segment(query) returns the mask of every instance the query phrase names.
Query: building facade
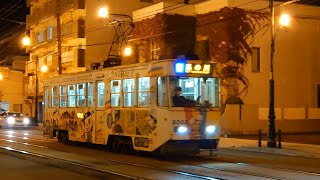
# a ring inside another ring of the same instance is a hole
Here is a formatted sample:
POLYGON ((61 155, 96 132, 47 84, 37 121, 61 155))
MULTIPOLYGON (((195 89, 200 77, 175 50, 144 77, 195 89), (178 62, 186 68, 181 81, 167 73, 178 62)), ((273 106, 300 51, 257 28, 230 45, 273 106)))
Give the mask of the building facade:
POLYGON ((22 71, 15 70, 11 69, 8 67, 0 67, 0 74, 1 78, 0 83, 0 110, 3 111, 8 111, 24 113, 29 115, 30 111, 29 102, 24 102, 23 93, 23 77, 24 75, 22 71))
MULTIPOLYGON (((106 60, 114 34, 114 27, 108 25, 108 21, 102 19, 98 17, 98 11, 100 7, 108 7, 110 14, 125 14, 132 15, 132 11, 152 4, 154 0, 113 0, 109 1, 99 0, 27 0, 27 5, 30 9, 30 13, 26 18, 26 29, 29 33, 31 41, 31 46, 26 48, 30 55, 30 60, 26 63, 25 84, 25 98, 30 100, 34 99, 36 95, 35 86, 37 77, 39 81, 38 92, 40 112, 41 112, 43 97, 43 80, 51 76, 55 76, 59 75, 59 66, 61 66, 61 73, 69 73, 90 70, 92 63, 100 63, 106 60), (48 67, 48 71, 44 73, 39 72, 44 64, 48 67)), ((33 109, 36 107, 33 104, 33 109)))
MULTIPOLYGON (((320 38, 320 8, 316 6, 311 6, 299 4, 290 4, 283 6, 277 6, 282 2, 276 2, 275 13, 275 31, 276 29, 275 44, 274 77, 275 81, 275 96, 276 128, 284 130, 284 132, 320 132, 320 91, 319 87, 320 81, 320 65, 319 54, 320 50, 319 46, 320 38), (289 27, 285 28, 280 27, 278 19, 282 11, 291 15, 291 21, 289 27)), ((249 39, 252 50, 252 55, 248 57, 247 62, 243 67, 243 73, 248 80, 249 84, 247 93, 239 95, 245 104, 241 106, 237 105, 228 105, 223 119, 222 117, 223 133, 229 133, 240 134, 257 133, 258 129, 262 129, 263 133, 267 133, 268 123, 269 89, 270 67, 270 47, 271 43, 270 28, 270 23, 265 29, 259 32, 249 39)), ((211 51, 218 51, 210 47, 210 41, 215 41, 209 35, 201 34, 200 28, 209 28, 209 26, 204 25, 199 25, 200 17, 209 13, 219 11, 225 7, 232 8, 239 8, 247 10, 258 11, 270 13, 269 1, 231 0, 209 0, 201 3, 190 3, 179 8, 171 8, 176 4, 166 2, 158 3, 151 6, 134 11, 133 18, 137 24, 143 24, 143 21, 148 21, 157 19, 157 13, 164 13, 170 16, 177 14, 183 15, 187 17, 194 16, 197 21, 194 46, 194 53, 198 53, 200 46, 200 51, 204 51, 205 56, 200 59, 207 59, 215 62, 215 58, 210 56, 211 51), (154 12, 144 18, 140 18, 149 12, 154 12)), ((148 56, 150 60, 161 59, 161 55, 165 49, 161 49, 161 40, 156 36, 166 36, 167 31, 160 34, 154 34, 137 43, 145 49, 143 56, 148 56), (153 51, 158 51, 159 56, 153 57, 153 51), (153 38, 158 40, 159 46, 155 45, 153 38)), ((220 20, 215 22, 213 18, 210 23, 221 23, 221 26, 225 26, 225 32, 229 32, 228 25, 223 24, 223 14, 220 20)), ((227 98, 227 89, 222 89, 221 93, 224 103, 227 98)), ((136 58, 143 59, 138 50, 136 58)), ((227 34, 225 42, 229 38, 234 34, 227 34)), ((172 27, 170 31, 175 31, 179 27, 172 27)), ((167 22, 163 21, 157 25, 160 25, 167 22)), ((178 57, 173 55, 172 58, 178 57)))
MULTIPOLYGON (((144 61, 157 60, 165 58, 175 58, 182 54, 196 54, 201 51, 202 59, 206 58, 214 62, 214 58, 210 56, 210 39, 205 35, 199 33, 199 26, 196 22, 199 16, 220 10, 225 7, 259 11, 269 12, 269 1, 235 0, 212 0, 202 1, 190 0, 188 5, 182 0, 168 0, 164 1, 152 0, 113 0, 109 1, 97 0, 27 0, 31 12, 27 17, 27 29, 30 33, 33 46, 29 47, 30 59, 26 67, 26 85, 27 89, 25 97, 35 97, 34 91, 35 77, 39 77, 40 83, 39 97, 42 93, 41 80, 51 76, 58 75, 58 59, 61 52, 62 73, 82 71, 91 69, 91 64, 106 61, 114 34, 114 28, 106 21, 97 16, 98 9, 103 6, 108 6, 110 13, 132 15, 137 30, 140 22, 157 18, 164 21, 149 25, 151 28, 165 26, 176 21, 185 31, 172 27, 165 27, 157 34, 135 36, 134 32, 129 42, 134 50, 133 56, 124 59, 123 63, 135 63, 144 61), (174 41, 166 38, 177 32, 186 34, 185 39, 174 41), (172 45, 181 43, 173 52, 162 54, 166 44, 172 45), (47 64, 50 70, 46 73, 35 73, 36 62, 38 62, 38 71, 43 64, 47 64), (184 16, 188 18, 184 23, 178 19, 184 16), (187 53, 183 47, 191 48, 187 53), (159 14, 169 16, 159 18, 159 14), (59 33, 58 23, 62 32, 59 33), (185 40, 194 41, 190 43, 185 40), (59 36, 61 40, 58 44, 59 36)), ((287 29, 280 28, 276 23, 276 45, 274 67, 275 91, 276 121, 278 128, 283 128, 290 132, 296 132, 302 129, 309 131, 320 131, 320 74, 319 48, 320 36, 320 7, 297 4, 290 4, 283 6, 275 6, 276 20, 282 11, 288 13, 292 16, 292 21, 287 29), (305 129, 300 127, 306 124, 305 129)), ((243 72, 249 83, 248 93, 240 95, 245 105, 241 107, 227 107, 224 123, 226 133, 255 133, 259 128, 266 132, 269 100, 270 54, 270 26, 249 40, 253 53, 243 68, 243 72)), ((222 89, 223 102, 226 100, 226 90, 222 89)))

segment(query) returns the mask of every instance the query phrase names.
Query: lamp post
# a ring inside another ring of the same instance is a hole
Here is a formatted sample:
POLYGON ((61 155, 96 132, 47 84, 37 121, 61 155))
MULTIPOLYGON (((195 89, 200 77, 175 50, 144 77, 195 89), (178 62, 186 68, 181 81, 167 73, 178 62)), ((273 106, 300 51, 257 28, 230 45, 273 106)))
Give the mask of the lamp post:
MULTIPOLYGON (((269 101, 269 114, 268 112, 269 125, 268 134, 267 147, 276 148, 276 136, 275 125, 275 121, 276 115, 275 117, 274 97, 274 63, 275 43, 275 39, 276 35, 274 30, 275 24, 274 1, 270 0, 270 4, 269 2, 271 13, 271 44, 270 65, 270 77, 269 84, 270 82, 269 91, 270 98, 269 101)), ((280 25, 284 27, 289 25, 289 16, 286 14, 282 14, 280 17, 280 25)))
POLYGON ((100 7, 98 11, 98 16, 103 22, 107 21, 109 25, 109 26, 113 26, 115 30, 115 35, 114 35, 112 43, 110 47, 109 52, 107 59, 107 60, 111 57, 116 57, 121 58, 123 54, 125 56, 129 56, 133 53, 131 47, 126 47, 122 53, 121 51, 123 43, 127 44, 130 35, 133 30, 134 26, 132 17, 129 15, 125 14, 121 14, 109 13, 109 9, 106 7, 100 7))
MULTIPOLYGON (((36 56, 36 60, 35 73, 36 82, 35 83, 35 114, 34 112, 35 118, 35 122, 34 122, 37 127, 38 125, 38 88, 39 90, 38 85, 39 81, 38 72, 39 61, 38 60, 38 56, 36 56)), ((30 38, 28 37, 24 37, 22 41, 23 45, 26 46, 30 46, 31 44, 30 38)), ((44 65, 41 68, 41 72, 46 72, 48 68, 46 67, 48 66, 44 65)))

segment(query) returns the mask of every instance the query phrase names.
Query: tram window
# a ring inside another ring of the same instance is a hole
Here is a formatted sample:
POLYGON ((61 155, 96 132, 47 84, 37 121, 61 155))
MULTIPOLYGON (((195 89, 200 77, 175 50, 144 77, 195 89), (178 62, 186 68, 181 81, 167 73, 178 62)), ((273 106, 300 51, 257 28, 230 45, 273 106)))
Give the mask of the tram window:
POLYGON ((127 107, 133 107, 135 103, 134 102, 134 93, 135 89, 134 84, 134 79, 124 79, 123 82, 124 99, 124 106, 127 107))
POLYGON ((75 87, 75 85, 68 85, 68 107, 75 107, 76 103, 75 100, 76 102, 76 96, 75 98, 76 93, 74 92, 76 92, 75 87))
POLYGON ((166 78, 164 77, 158 77, 157 84, 157 102, 158 106, 163 107, 168 107, 168 96, 167 89, 166 78))
POLYGON ((87 84, 83 83, 81 84, 77 84, 77 107, 84 107, 86 105, 85 102, 86 98, 85 97, 85 89, 86 91, 85 85, 87 84))
POLYGON ((98 82, 97 85, 97 100, 98 98, 97 105, 98 108, 104 107, 105 103, 105 97, 104 99, 105 89, 105 83, 103 82, 98 82))
POLYGON ((67 90, 66 86, 60 86, 60 107, 66 107, 67 103, 67 90))
POLYGON ((59 105, 59 90, 57 86, 53 86, 51 90, 52 90, 51 95, 52 93, 52 107, 58 107, 59 105))
POLYGON ((44 89, 45 96, 43 97, 45 97, 44 102, 46 104, 44 104, 46 111, 49 107, 49 98, 48 87, 44 87, 45 91, 44 89))
POLYGON ((149 106, 150 102, 150 77, 142 77, 144 78, 139 78, 138 81, 138 104, 139 108, 141 106, 149 106))
POLYGON ((93 83, 91 82, 89 83, 87 83, 87 103, 88 107, 93 107, 93 83))
POLYGON ((219 91, 218 80, 215 78, 182 77, 170 77, 170 88, 173 95, 172 99, 177 99, 181 99, 177 101, 175 105, 173 100, 172 101, 172 106, 178 107, 189 106, 196 106, 203 105, 211 107, 219 107, 219 91), (179 87, 180 90, 181 88, 181 95, 180 93, 181 98, 176 98, 176 89, 179 87))
POLYGON ((120 95, 121 91, 121 80, 112 80, 110 85, 111 91, 111 106, 114 107, 119 107, 120 105, 121 93, 120 95))

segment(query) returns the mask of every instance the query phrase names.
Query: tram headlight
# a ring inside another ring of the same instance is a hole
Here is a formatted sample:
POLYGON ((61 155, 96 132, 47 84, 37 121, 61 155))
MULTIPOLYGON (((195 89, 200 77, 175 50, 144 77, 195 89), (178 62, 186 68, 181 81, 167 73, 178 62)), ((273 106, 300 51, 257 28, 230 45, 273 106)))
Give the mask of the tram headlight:
POLYGON ((23 124, 27 125, 28 124, 30 123, 30 119, 28 118, 24 118, 23 120, 23 124))
POLYGON ((11 125, 15 123, 15 118, 13 117, 8 117, 7 122, 7 123, 11 125))
POLYGON ((216 129, 216 126, 212 125, 210 125, 206 127, 206 132, 209 134, 215 133, 216 129))
POLYGON ((188 132, 188 128, 185 126, 179 126, 177 130, 178 133, 181 134, 186 134, 188 132))

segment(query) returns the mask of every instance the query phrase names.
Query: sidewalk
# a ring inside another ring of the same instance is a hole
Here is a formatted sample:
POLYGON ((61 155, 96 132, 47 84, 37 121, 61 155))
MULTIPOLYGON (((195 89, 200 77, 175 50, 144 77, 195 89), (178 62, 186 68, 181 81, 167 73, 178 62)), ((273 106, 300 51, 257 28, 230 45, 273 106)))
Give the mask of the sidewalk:
POLYGON ((281 149, 277 148, 269 148, 267 147, 267 143, 266 141, 262 141, 262 147, 258 147, 258 140, 237 139, 235 138, 227 138, 221 137, 218 148, 223 149, 228 149, 244 151, 251 152, 266 153, 282 155, 291 156, 295 156, 311 158, 319 158, 320 160, 320 145, 303 144, 297 143, 291 143, 283 142, 281 143, 282 147, 281 149))

